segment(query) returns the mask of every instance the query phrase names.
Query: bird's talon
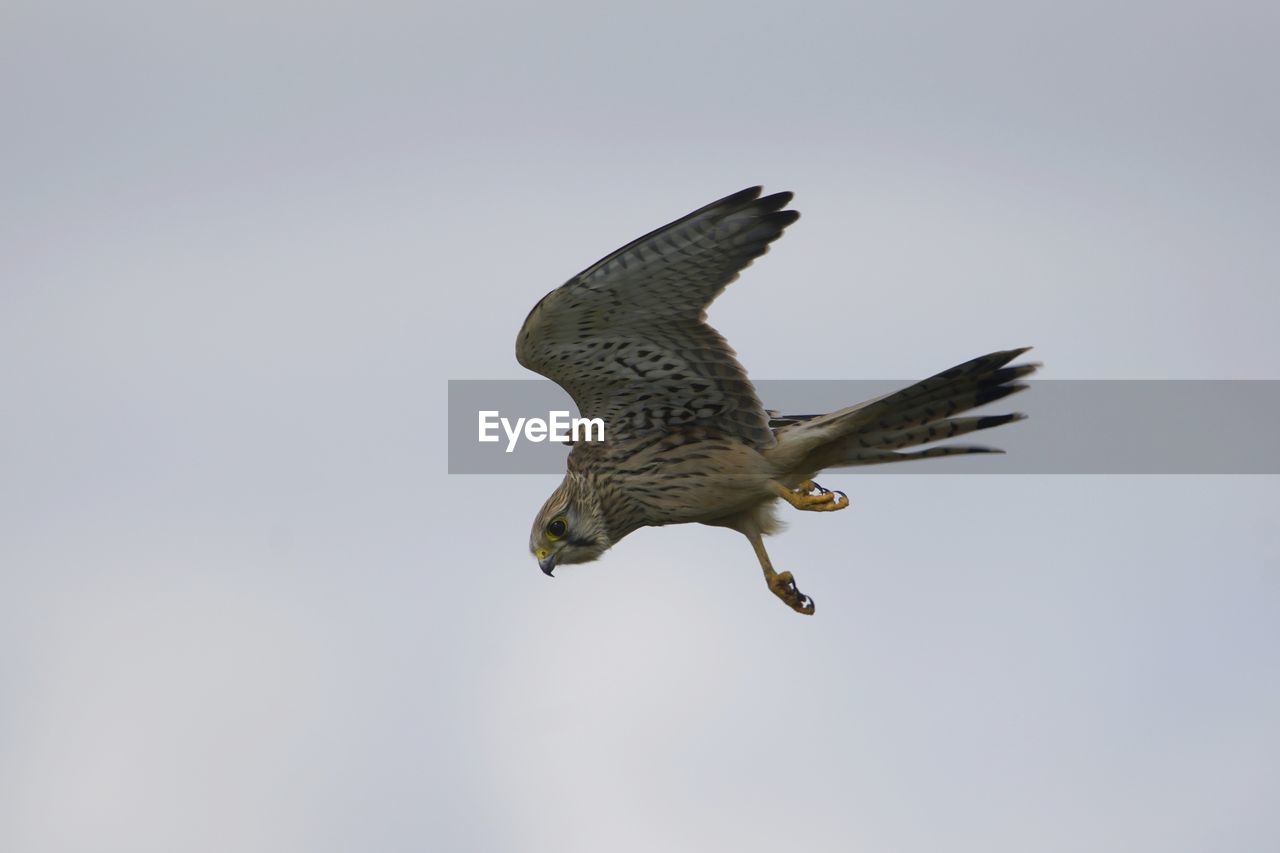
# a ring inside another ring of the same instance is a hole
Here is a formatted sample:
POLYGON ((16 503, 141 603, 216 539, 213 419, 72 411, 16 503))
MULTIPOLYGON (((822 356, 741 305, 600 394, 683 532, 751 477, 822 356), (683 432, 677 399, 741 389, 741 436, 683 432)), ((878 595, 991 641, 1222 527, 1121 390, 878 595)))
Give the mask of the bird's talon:
POLYGON ((789 571, 776 574, 768 578, 768 584, 771 590, 778 597, 795 611, 805 615, 812 615, 815 610, 813 599, 798 590, 792 575, 789 571))
POLYGON ((805 480, 792 489, 793 493, 800 495, 807 495, 814 489, 815 485, 812 480, 805 480))

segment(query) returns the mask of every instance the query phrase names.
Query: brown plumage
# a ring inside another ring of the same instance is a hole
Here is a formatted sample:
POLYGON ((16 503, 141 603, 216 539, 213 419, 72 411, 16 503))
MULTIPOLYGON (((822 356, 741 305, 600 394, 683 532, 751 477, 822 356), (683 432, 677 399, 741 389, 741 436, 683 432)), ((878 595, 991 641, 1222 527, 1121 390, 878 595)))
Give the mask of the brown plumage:
POLYGON ((778 416, 765 410, 731 348, 705 321, 705 308, 799 216, 786 208, 792 193, 761 196, 758 186, 728 196, 622 247, 547 295, 532 309, 516 339, 519 363, 557 382, 573 397, 582 416, 605 420, 605 441, 578 444, 570 451, 565 479, 536 515, 529 546, 547 575, 559 564, 591 561, 639 527, 694 522, 737 529, 751 541, 771 590, 798 612, 813 613, 813 602, 798 590, 790 573, 774 571, 761 539, 776 529, 774 510, 780 498, 801 510, 830 511, 847 507, 847 497, 814 485, 810 479, 823 469, 965 453, 998 452, 982 446, 941 445, 904 453, 904 449, 1021 419, 1021 415, 952 417, 1024 388, 1017 380, 1035 370, 1035 364, 1008 365, 1026 349, 995 351, 887 396, 821 416, 778 416))

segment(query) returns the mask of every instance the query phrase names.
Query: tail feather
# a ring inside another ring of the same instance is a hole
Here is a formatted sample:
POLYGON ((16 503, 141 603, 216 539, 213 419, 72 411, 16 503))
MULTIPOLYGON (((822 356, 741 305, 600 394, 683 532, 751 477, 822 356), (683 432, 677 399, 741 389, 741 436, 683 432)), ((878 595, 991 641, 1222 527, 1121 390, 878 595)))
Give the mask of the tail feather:
POLYGON ((1023 383, 1013 383, 1002 385, 980 385, 976 387, 964 387, 953 389, 949 394, 937 396, 925 402, 904 402, 900 408, 886 408, 877 418, 868 417, 867 424, 863 429, 868 430, 889 431, 930 424, 949 418, 954 415, 1003 398, 1023 390, 1028 386, 1023 383))
POLYGON ((900 450, 998 426, 1026 417, 1019 413, 989 416, 951 417, 1018 392, 1028 387, 1017 380, 1034 372, 1039 364, 1006 365, 1030 348, 1022 348, 992 353, 963 363, 889 395, 821 416, 775 416, 778 443, 769 455, 781 468, 808 476, 823 468, 882 463, 941 456, 1002 451, 978 446, 946 445, 905 453, 900 450))
POLYGON ((853 442, 862 449, 877 448, 894 450, 947 439, 972 432, 997 426, 1027 417, 1021 412, 996 416, 976 416, 935 420, 904 428, 876 431, 865 435, 857 434, 846 437, 844 441, 853 442))
POLYGON ((937 416, 942 417, 998 399, 1024 386, 1006 384, 1036 371, 1038 364, 1028 364, 1005 367, 1007 363, 1030 348, 1023 348, 989 354, 949 369, 892 394, 856 408, 869 420, 948 407, 952 409, 937 416))
POLYGON ((1004 454, 1004 450, 982 446, 956 445, 946 445, 908 452, 879 449, 859 449, 852 451, 840 461, 829 464, 821 467, 848 467, 873 464, 880 464, 910 460, 958 455, 981 454, 1004 454))

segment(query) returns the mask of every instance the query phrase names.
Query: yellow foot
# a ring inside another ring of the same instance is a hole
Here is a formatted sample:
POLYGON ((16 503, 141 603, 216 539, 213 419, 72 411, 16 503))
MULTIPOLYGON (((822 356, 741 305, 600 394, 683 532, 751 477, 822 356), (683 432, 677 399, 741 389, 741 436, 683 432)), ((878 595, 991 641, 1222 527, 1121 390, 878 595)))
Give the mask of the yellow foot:
POLYGON ((790 572, 785 571, 780 573, 772 574, 767 577, 768 586, 773 593, 794 610, 799 613, 812 616, 815 610, 813 600, 799 591, 790 572))
POLYGON ((777 494, 797 509, 808 511, 838 511, 849 506, 849 498, 841 491, 830 491, 818 485, 811 480, 806 480, 793 490, 779 485, 775 490, 777 494))

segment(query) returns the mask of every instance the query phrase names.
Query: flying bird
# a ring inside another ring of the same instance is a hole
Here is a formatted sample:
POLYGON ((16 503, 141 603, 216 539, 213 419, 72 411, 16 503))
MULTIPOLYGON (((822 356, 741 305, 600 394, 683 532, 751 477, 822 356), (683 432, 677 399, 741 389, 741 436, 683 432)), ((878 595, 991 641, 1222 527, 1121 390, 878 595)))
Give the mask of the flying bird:
POLYGON ((814 601, 799 590, 791 571, 775 571, 762 539, 779 528, 775 513, 780 501, 799 511, 832 512, 849 506, 847 495, 820 487, 811 479, 825 469, 963 454, 1001 452, 984 446, 941 444, 915 450, 908 449, 1022 419, 1024 414, 955 417, 968 410, 1019 391, 1036 364, 1010 364, 1029 348, 1003 350, 973 359, 887 396, 821 415, 783 415, 766 410, 729 344, 705 322, 707 306, 798 218, 788 191, 764 196, 754 187, 729 195, 625 245, 546 295, 529 313, 517 337, 516 356, 524 366, 556 382, 570 394, 583 417, 604 420, 604 440, 574 443, 568 457, 566 475, 536 515, 528 544, 543 572, 550 576, 557 565, 594 561, 628 534, 642 527, 694 522, 736 530, 750 541, 770 591, 799 613, 813 614, 814 601))

